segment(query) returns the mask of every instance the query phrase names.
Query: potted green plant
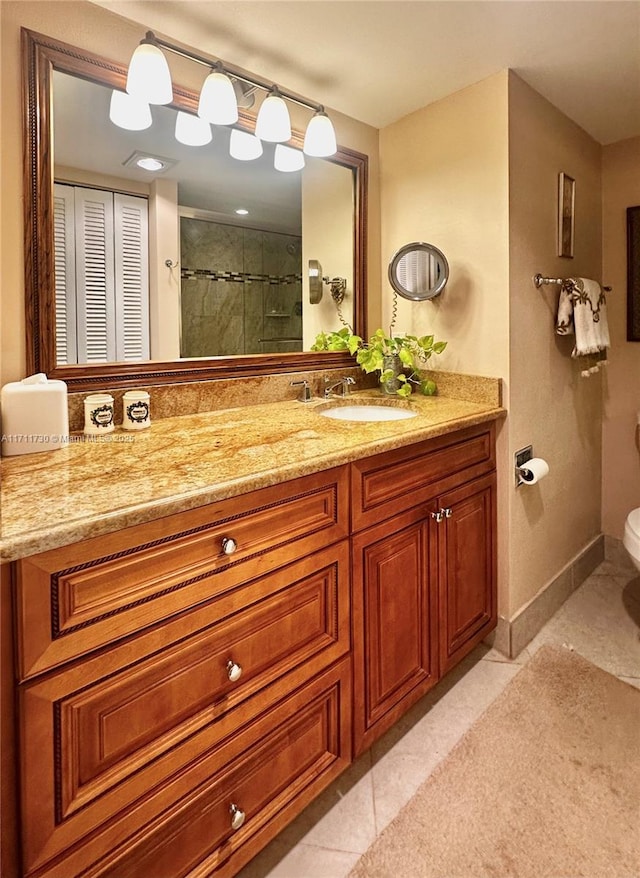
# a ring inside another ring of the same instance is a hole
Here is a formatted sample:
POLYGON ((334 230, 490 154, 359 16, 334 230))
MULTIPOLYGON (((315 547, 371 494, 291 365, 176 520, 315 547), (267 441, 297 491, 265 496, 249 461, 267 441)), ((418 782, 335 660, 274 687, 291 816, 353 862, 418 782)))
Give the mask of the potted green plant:
POLYGON ((318 333, 311 350, 316 351, 348 351, 365 373, 380 371, 380 381, 383 392, 407 398, 412 394, 412 385, 416 386, 424 395, 433 395, 437 388, 434 381, 420 377, 419 369, 424 367, 433 353, 440 354, 446 347, 447 342, 435 341, 433 335, 419 337, 407 334, 399 336, 385 335, 384 330, 378 329, 367 342, 353 333, 348 326, 336 331, 318 333))

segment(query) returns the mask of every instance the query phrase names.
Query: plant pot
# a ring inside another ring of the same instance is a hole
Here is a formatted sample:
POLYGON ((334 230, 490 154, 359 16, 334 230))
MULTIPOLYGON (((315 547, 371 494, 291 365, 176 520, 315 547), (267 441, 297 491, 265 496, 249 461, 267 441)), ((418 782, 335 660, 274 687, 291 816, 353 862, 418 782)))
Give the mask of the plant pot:
POLYGON ((402 363, 398 355, 391 355, 383 358, 383 370, 381 374, 380 385, 382 393, 386 395, 396 395, 401 383, 399 381, 397 377, 403 370, 402 363), (386 380, 382 380, 382 375, 387 371, 392 371, 394 376, 386 380))

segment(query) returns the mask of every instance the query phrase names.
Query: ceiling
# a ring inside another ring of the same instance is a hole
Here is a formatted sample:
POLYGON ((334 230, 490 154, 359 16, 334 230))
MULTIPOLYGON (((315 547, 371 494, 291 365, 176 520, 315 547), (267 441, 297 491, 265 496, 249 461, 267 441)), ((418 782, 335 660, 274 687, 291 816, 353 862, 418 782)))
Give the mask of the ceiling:
POLYGON ((508 67, 604 145, 640 134, 640 0, 388 0, 158 0, 94 0, 99 5, 159 33, 270 80, 379 129, 409 113, 508 67))

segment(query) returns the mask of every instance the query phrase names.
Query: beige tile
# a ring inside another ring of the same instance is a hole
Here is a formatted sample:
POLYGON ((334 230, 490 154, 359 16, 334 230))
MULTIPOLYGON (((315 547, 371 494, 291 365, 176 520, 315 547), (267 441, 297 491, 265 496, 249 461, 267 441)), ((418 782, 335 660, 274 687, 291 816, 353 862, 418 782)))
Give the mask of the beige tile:
POLYGON ((360 854, 328 849, 302 843, 288 848, 277 839, 255 858, 238 874, 237 878, 345 878, 358 861, 360 854))
POLYGON ((515 658, 510 658, 501 651, 495 648, 490 649, 487 654, 483 656, 483 660, 509 664, 524 665, 529 659, 531 655, 527 647, 524 647, 515 658))
POLYGON ((573 580, 573 585, 575 589, 582 584, 595 570, 603 561, 605 557, 605 546, 604 537, 600 536, 576 559, 572 566, 573 580))
POLYGON ((619 676, 640 677, 640 630, 637 622, 626 607, 624 598, 628 584, 623 577, 612 576, 601 572, 602 566, 569 599, 528 647, 532 654, 544 643, 564 644, 580 653, 583 657, 609 672, 619 676))
POLYGON ((372 748, 372 757, 374 766, 389 752, 417 755, 428 760, 437 755, 436 763, 446 756, 470 726, 484 711, 519 670, 520 666, 516 664, 480 660, 477 651, 446 677, 386 733, 372 748))
POLYGON ((365 753, 317 799, 308 806, 292 825, 301 836, 301 840, 306 844, 352 853, 363 853, 375 839, 376 835, 373 801, 373 791, 370 753, 365 753))
POLYGON ((617 566, 625 568, 632 572, 635 568, 621 540, 609 536, 605 536, 605 557, 607 561, 611 562, 617 566))
POLYGON ((622 676, 618 678, 636 688, 640 689, 640 677, 626 677, 622 676))
POLYGON ((430 752, 417 755, 411 753, 399 752, 394 749, 381 755, 372 768, 376 830, 378 835, 393 820, 444 757, 444 752, 434 739, 430 752))
POLYGON ((513 619, 511 625, 511 654, 516 657, 531 641, 564 603, 574 590, 572 569, 569 567, 560 573, 553 582, 513 619))

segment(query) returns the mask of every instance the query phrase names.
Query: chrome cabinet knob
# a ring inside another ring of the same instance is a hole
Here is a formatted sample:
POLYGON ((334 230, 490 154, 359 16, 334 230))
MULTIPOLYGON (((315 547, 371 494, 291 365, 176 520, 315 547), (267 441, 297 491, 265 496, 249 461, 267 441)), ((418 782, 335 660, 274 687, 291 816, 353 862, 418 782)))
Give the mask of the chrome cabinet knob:
POLYGON ((453 514, 453 510, 450 508, 444 508, 440 510, 444 515, 445 518, 451 518, 453 514))
POLYGON ((228 537, 223 537, 221 545, 224 553, 230 555, 234 553, 237 549, 237 545, 236 541, 232 538, 228 537))
POLYGON ((226 666, 228 678, 231 682, 235 682, 240 679, 243 670, 241 666, 230 659, 227 663, 226 666))
POLYGON ((440 523, 443 519, 443 514, 442 510, 438 510, 437 512, 431 512, 430 514, 432 519, 433 519, 438 523, 440 523))
POLYGON ((240 829, 244 823, 246 818, 245 812, 233 803, 229 806, 229 810, 231 817, 231 827, 234 831, 240 829))

